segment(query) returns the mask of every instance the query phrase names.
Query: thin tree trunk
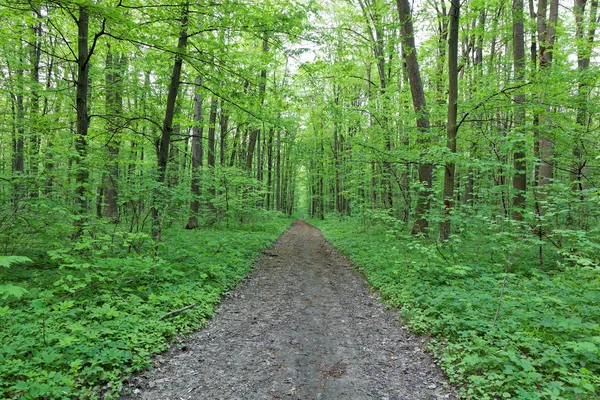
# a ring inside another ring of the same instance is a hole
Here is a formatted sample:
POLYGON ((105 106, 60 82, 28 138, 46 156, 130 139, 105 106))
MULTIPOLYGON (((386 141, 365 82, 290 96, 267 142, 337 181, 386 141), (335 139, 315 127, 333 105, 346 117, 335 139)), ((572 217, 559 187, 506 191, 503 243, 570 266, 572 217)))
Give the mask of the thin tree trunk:
MULTIPOLYGON (((451 0, 448 45, 448 68, 449 82, 447 132, 447 145, 452 157, 456 152, 456 139, 458 127, 457 122, 458 80, 458 51, 460 7, 457 0, 451 0)), ((455 167, 454 160, 446 163, 445 167, 444 184, 444 218, 440 226, 440 230, 439 237, 442 242, 449 239, 451 229, 450 216, 453 201, 455 181, 455 167)))
POLYGON ((193 198, 190 204, 190 208, 191 214, 185 229, 196 229, 199 227, 198 220, 199 207, 200 203, 199 197, 201 194, 201 171, 203 154, 202 139, 203 134, 202 115, 202 110, 203 98, 199 88, 202 86, 202 77, 197 75, 195 82, 196 92, 194 96, 194 124, 192 130, 192 159, 191 172, 192 176, 191 183, 191 191, 193 198))
POLYGON ((220 165, 225 166, 227 143, 227 137, 228 129, 229 115, 227 111, 224 107, 224 102, 222 99, 221 103, 220 124, 220 148, 219 157, 220 165))
MULTIPOLYGON (((251 133, 248 145, 248 148, 246 156, 246 162, 245 169, 249 172, 251 172, 254 155, 255 148, 257 144, 257 140, 261 129, 254 129, 251 133)), ((266 86, 267 71, 265 66, 260 72, 259 85, 259 108, 262 108, 264 102, 266 86)), ((268 38, 267 34, 265 32, 263 40, 262 52, 265 54, 269 51, 268 38)))
POLYGON ((267 210, 271 210, 272 206, 273 190, 272 186, 273 166, 273 141, 274 131, 272 127, 269 131, 267 142, 267 185, 266 202, 265 206, 267 210))
POLYGON ((341 194, 341 182, 340 171, 341 167, 340 154, 339 126, 339 122, 334 122, 333 134, 334 144, 333 142, 334 172, 335 178, 334 187, 335 209, 338 214, 343 215, 344 210, 343 209, 341 194))
MULTIPOLYGON (((24 173, 25 171, 24 157, 25 143, 25 117, 24 94, 24 72, 21 66, 15 73, 15 82, 16 90, 13 96, 15 107, 14 117, 15 134, 13 138, 13 152, 12 169, 14 174, 19 175, 18 181, 20 182, 24 173)), ((17 186, 17 197, 20 197, 20 183, 17 186)))
MULTIPOLYGON (((185 3, 182 11, 181 26, 181 30, 178 41, 177 52, 175 56, 168 92, 165 113, 160 140, 158 148, 158 160, 157 164, 158 172, 157 181, 162 188, 165 179, 172 133, 173 133, 173 121, 176 102, 178 94, 184 53, 188 41, 187 28, 189 8, 189 3, 185 3)), ((154 192, 152 211, 153 222, 152 231, 152 237, 157 243, 161 241, 162 227, 162 219, 159 208, 161 205, 166 209, 167 204, 163 204, 165 200, 163 190, 154 192)))
POLYGON ((574 12, 576 20, 576 36, 578 47, 578 69, 579 73, 578 94, 578 105, 576 119, 579 133, 574 138, 575 144, 573 150, 575 161, 571 175, 571 184, 573 189, 580 192, 586 188, 585 181, 588 168, 587 162, 584 155, 584 142, 583 137, 588 130, 589 119, 587 101, 588 103, 588 83, 585 74, 589 67, 592 47, 595 35, 596 27, 596 20, 598 5, 598 0, 592 0, 590 7, 589 17, 588 32, 586 37, 583 19, 585 12, 586 0, 575 0, 574 12))
POLYGON ((235 134, 233 140, 232 151, 230 157, 229 166, 232 167, 236 164, 237 155, 238 149, 238 143, 240 139, 240 128, 241 127, 237 126, 235 132, 235 134))
POLYGON ((215 156, 215 140, 216 122, 218 103, 216 96, 212 96, 211 100, 208 127, 207 143, 208 147, 207 156, 207 161, 209 169, 209 172, 212 182, 209 186, 208 191, 211 197, 211 199, 208 204, 211 211, 215 211, 215 207, 213 202, 216 196, 216 184, 214 170, 216 157, 215 156))
MULTIPOLYGON (((555 39, 556 25, 558 18, 558 0, 551 0, 548 19, 546 22, 546 12, 547 0, 540 0, 538 11, 538 35, 540 38, 540 69, 551 68, 553 59, 553 51, 555 39)), ((538 186, 542 187, 552 182, 553 176, 553 168, 552 161, 554 144, 552 138, 547 135, 544 125, 546 122, 546 114, 539 114, 539 121, 542 134, 539 141, 540 164, 539 169, 538 186)))
POLYGON ((276 196, 275 194, 276 200, 276 211, 282 211, 282 207, 281 184, 282 183, 281 178, 281 130, 279 129, 277 130, 276 149, 276 196))
MULTIPOLYGON (((42 136, 39 131, 43 131, 40 122, 40 96, 39 92, 40 86, 40 66, 41 56, 42 34, 43 27, 41 21, 31 27, 33 34, 33 40, 30 46, 31 72, 31 81, 32 87, 31 92, 30 118, 33 132, 30 135, 31 146, 30 173, 32 177, 38 177, 39 165, 39 156, 41 145, 41 140, 42 136)), ((39 21, 43 20, 39 10, 34 9, 33 16, 39 21)), ((34 189, 30 191, 31 197, 37 197, 39 192, 37 184, 34 189)))

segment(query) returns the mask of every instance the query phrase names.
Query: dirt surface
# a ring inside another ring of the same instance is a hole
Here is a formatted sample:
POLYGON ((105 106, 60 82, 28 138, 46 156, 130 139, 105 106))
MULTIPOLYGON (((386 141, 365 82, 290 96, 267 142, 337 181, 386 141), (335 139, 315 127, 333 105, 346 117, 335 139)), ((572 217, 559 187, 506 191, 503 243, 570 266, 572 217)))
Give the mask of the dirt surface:
POLYGON ((263 256, 252 273, 224 299, 208 327, 179 340, 169 351, 155 359, 152 370, 131 379, 127 387, 131 394, 121 399, 221 399, 360 400, 364 399, 411 400, 458 399, 456 391, 449 386, 442 372, 424 350, 425 339, 409 334, 397 321, 398 311, 386 310, 361 276, 352 269, 349 261, 324 240, 319 230, 298 220, 263 256))

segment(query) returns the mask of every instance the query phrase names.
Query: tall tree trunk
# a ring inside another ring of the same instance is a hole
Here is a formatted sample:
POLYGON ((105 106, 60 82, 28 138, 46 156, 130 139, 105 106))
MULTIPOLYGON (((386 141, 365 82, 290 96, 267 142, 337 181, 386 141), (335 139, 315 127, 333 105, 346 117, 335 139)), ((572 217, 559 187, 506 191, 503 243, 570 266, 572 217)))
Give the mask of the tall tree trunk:
POLYGON ((279 129, 277 130, 276 149, 276 195, 275 193, 276 209, 278 211, 282 211, 282 205, 281 186, 282 182, 281 171, 281 130, 279 129))
MULTIPOLYGON (((14 130, 15 134, 13 138, 12 170, 15 175, 19 175, 17 187, 17 197, 20 197, 22 175, 24 174, 25 170, 24 158, 25 142, 25 117, 24 94, 24 72, 22 66, 19 66, 15 74, 15 82, 16 90, 12 95, 15 109, 14 110, 14 130)), ((22 64, 23 60, 19 60, 19 63, 22 64)))
POLYGON ((201 76, 197 76, 195 82, 196 92, 194 96, 194 124, 192 130, 192 159, 191 172, 192 176, 191 183, 191 191, 193 198, 190 204, 190 208, 191 214, 185 229, 198 229, 198 217, 200 201, 199 197, 201 193, 201 178, 200 174, 202 165, 203 152, 202 143, 203 129, 202 110, 203 98, 199 88, 203 85, 201 76))
MULTIPOLYGON (((519 221, 523 220, 523 215, 522 211, 525 206, 525 195, 527 187, 526 162, 525 145, 526 145, 524 128, 525 112, 523 105, 525 98, 523 94, 517 94, 514 98, 515 109, 514 116, 514 126, 516 135, 516 149, 513 155, 514 159, 514 167, 513 186, 514 190, 512 218, 519 221)), ((523 0, 513 0, 512 10, 513 12, 513 49, 514 79, 516 83, 520 83, 524 80, 525 74, 525 55, 524 32, 524 9, 523 0)))
POLYGON ((261 189, 262 183, 263 174, 262 171, 262 147, 263 149, 262 143, 263 137, 262 139, 261 129, 257 130, 257 140, 256 138, 257 144, 257 162, 256 160, 257 171, 256 178, 259 184, 259 190, 261 189))
POLYGON ((598 0, 592 0, 590 7, 587 37, 585 32, 584 19, 586 0, 574 0, 574 11, 576 22, 576 32, 579 79, 578 86, 578 105, 576 119, 578 132, 575 136, 574 141, 573 155, 575 159, 571 174, 571 184, 573 189, 581 192, 585 187, 586 172, 588 169, 587 160, 585 160, 583 138, 588 131, 589 117, 587 102, 588 102, 588 84, 585 72, 588 70, 596 28, 596 21, 598 5, 598 0))
MULTIPOLYGON (((260 131, 260 128, 252 131, 249 139, 248 148, 246 156, 246 160, 245 169, 249 172, 251 172, 254 155, 255 147, 256 147, 260 131)), ((267 69, 264 66, 260 73, 259 82, 259 109, 262 109, 264 102, 266 86, 267 69)), ((269 51, 268 37, 267 33, 264 33, 262 49, 263 55, 269 51)))
POLYGON ((336 211, 339 215, 343 215, 344 211, 342 202, 341 191, 341 176, 340 178, 341 170, 340 150, 339 127, 339 122, 334 122, 333 137, 334 141, 333 145, 334 169, 334 189, 335 207, 336 211))
POLYGON ((119 171, 118 158, 120 143, 120 138, 119 136, 123 104, 122 99, 122 77, 125 67, 125 59, 124 55, 114 56, 109 45, 106 60, 106 112, 108 119, 106 130, 108 137, 107 143, 108 157, 108 169, 107 184, 104 192, 106 205, 105 216, 117 222, 119 217, 118 200, 118 192, 117 185, 119 177, 119 171))
POLYGON ((231 167, 235 166, 236 164, 238 148, 238 143, 240 139, 240 129, 239 125, 235 128, 235 133, 233 139, 232 149, 230 157, 230 160, 228 164, 231 167))
MULTIPOLYGON (((88 106, 89 72, 89 59, 90 55, 88 46, 89 28, 89 16, 86 7, 82 5, 79 6, 78 33, 77 80, 76 84, 77 88, 76 93, 76 124, 75 149, 77 154, 75 158, 75 194, 76 214, 84 214, 87 209, 87 184, 89 173, 85 161, 87 154, 87 139, 89 123, 88 106)), ((78 236, 81 232, 83 222, 83 218, 79 218, 74 221, 77 231, 78 236)))
POLYGON ((216 157, 215 156, 215 139, 216 123, 218 103, 216 96, 212 96, 211 100, 209 116, 207 142, 208 149, 207 154, 207 163, 209 168, 209 172, 212 182, 209 186, 208 192, 211 195, 211 199, 208 204, 211 211, 215 210, 213 202, 216 196, 215 175, 214 170, 216 157))
MULTIPOLYGON (((42 17, 39 11, 34 9, 33 15, 39 22, 31 26, 33 40, 30 46, 31 76, 31 81, 32 87, 31 92, 30 117, 32 129, 30 136, 31 145, 30 174, 34 177, 38 177, 39 165, 40 160, 39 157, 42 136, 40 132, 42 129, 40 118, 40 73, 41 51, 43 26, 41 21, 42 17)), ((37 184, 34 189, 30 191, 31 197, 37 197, 39 193, 39 184, 37 184)), ((48 81, 51 78, 47 77, 48 81)))
MULTIPOLYGON (((187 28, 189 8, 189 3, 185 3, 183 7, 181 21, 181 31, 180 33, 168 91, 165 113, 162 127, 161 136, 158 148, 158 159, 157 164, 158 172, 157 181, 162 188, 165 181, 166 171, 173 128, 173 121, 176 102, 178 94, 184 53, 188 41, 187 28)), ((166 208, 164 195, 164 189, 154 192, 152 211, 153 222, 152 231, 152 237, 157 243, 161 241, 162 227, 162 219, 159 208, 161 205, 166 208)))
MULTIPOLYGON (((388 79, 386 66, 385 43, 382 15, 377 4, 372 4, 368 1, 359 0, 359 4, 363 13, 369 32, 373 54, 376 60, 376 64, 379 81, 379 91, 382 113, 380 125, 385 136, 384 140, 385 148, 389 154, 393 146, 388 115, 388 109, 386 96, 388 79)), ((392 163, 385 158, 382 163, 383 167, 380 186, 382 188, 381 193, 381 199, 385 209, 391 212, 393 207, 393 201, 391 181, 391 177, 393 174, 392 163)))
POLYGON ((272 189, 273 163, 273 141, 274 131, 272 127, 269 131, 266 147, 267 151, 267 186, 266 201, 265 208, 270 211, 272 207, 273 187, 272 189))
POLYGON ((227 139, 228 129, 229 115, 227 111, 224 106, 224 102, 222 99, 220 110, 221 108, 220 119, 220 139, 219 143, 220 145, 219 157, 220 165, 224 166, 226 162, 227 139))
MULTIPOLYGON (((430 126, 427 107, 420 72, 417 56, 414 36, 414 32, 410 7, 408 0, 397 0, 397 5, 401 26, 401 32, 403 52, 406 62, 406 68, 410 85, 417 126, 422 135, 428 134, 430 126)), ((413 226, 412 233, 426 235, 428 226, 427 213, 430 207, 430 198, 432 183, 433 166, 425 161, 421 161, 418 168, 419 176, 419 181, 423 184, 424 188, 419 194, 416 212, 418 217, 413 226)), ((422 137, 418 140, 423 144, 428 140, 422 137)))
MULTIPOLYGON (((448 45, 448 68, 449 82, 447 130, 447 146, 450 151, 452 158, 456 152, 457 118, 458 86, 458 50, 460 9, 459 0, 451 0, 448 45)), ((440 226, 440 230, 439 237, 442 242, 449 239, 451 229, 450 214, 453 202, 455 179, 455 165, 453 160, 445 164, 444 187, 444 218, 440 226)))
MULTIPOLYGON (((540 0, 538 10, 538 29, 540 60, 540 67, 542 70, 551 68, 552 64, 557 20, 558 20, 558 8, 559 4, 558 0, 551 0, 548 19, 546 21, 546 16, 547 0, 540 0)), ((553 168, 552 161, 554 144, 552 139, 547 133, 544 127, 547 118, 545 114, 539 114, 539 122, 541 135, 539 141, 540 164, 539 169, 538 186, 542 187, 552 182, 553 176, 553 168)))

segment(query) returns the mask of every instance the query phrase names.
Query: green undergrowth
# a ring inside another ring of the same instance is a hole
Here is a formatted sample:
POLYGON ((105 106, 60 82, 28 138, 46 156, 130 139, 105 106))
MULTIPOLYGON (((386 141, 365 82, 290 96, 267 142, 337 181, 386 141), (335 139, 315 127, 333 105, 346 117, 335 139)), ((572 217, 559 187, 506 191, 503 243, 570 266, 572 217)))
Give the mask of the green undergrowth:
POLYGON ((416 332, 429 334, 433 339, 431 346, 450 379, 460 387, 465 398, 476 399, 597 399, 600 394, 600 278, 597 269, 564 260, 546 248, 546 265, 542 271, 537 262, 539 248, 518 232, 511 233, 478 229, 474 220, 470 236, 456 236, 451 245, 441 246, 432 241, 411 237, 400 227, 368 220, 348 219, 341 220, 311 221, 322 230, 328 240, 351 258, 390 305, 400 308, 404 321, 416 332), (500 295, 506 277, 503 300, 500 295))
POLYGON ((179 228, 166 231, 157 256, 153 255, 151 243, 146 235, 114 232, 104 229, 102 234, 86 232, 78 241, 58 246, 46 255, 30 256, 32 263, 22 257, 0 257, 0 283, 6 284, 0 293, 0 398, 39 399, 111 398, 117 395, 124 380, 133 373, 148 367, 151 355, 166 350, 175 336, 202 327, 222 294, 237 284, 247 273, 261 250, 268 247, 289 225, 290 220, 270 213, 263 221, 235 226, 206 228, 192 231, 179 228), (163 317, 168 313, 194 304, 193 308, 163 317))

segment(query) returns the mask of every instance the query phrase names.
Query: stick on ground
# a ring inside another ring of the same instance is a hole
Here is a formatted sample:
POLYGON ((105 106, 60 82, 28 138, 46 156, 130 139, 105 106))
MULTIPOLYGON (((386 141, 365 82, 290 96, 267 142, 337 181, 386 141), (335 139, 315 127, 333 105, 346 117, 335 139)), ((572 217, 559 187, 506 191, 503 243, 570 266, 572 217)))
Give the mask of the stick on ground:
POLYGON ((195 307, 197 303, 193 303, 189 305, 176 310, 171 311, 161 316, 160 320, 164 319, 171 316, 179 313, 184 311, 195 307))

